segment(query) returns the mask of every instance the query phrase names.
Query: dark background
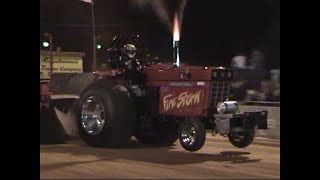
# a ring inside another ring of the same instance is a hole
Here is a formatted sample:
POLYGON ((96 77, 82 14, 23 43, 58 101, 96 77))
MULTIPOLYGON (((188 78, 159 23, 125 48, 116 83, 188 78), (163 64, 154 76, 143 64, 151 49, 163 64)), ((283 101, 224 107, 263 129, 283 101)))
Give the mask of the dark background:
MULTIPOLYGON (((181 61, 187 63, 201 65, 229 66, 232 56, 239 51, 249 53, 252 48, 260 48, 266 55, 267 68, 280 68, 280 0, 189 0, 185 8, 180 45, 180 53, 181 61)), ((107 49, 115 35, 124 34, 139 34, 145 43, 147 48, 153 56, 158 56, 164 59, 172 59, 172 36, 167 26, 160 22, 156 15, 149 7, 143 11, 132 7, 127 0, 94 0, 96 34, 101 35, 105 43, 103 47, 107 49)), ((86 53, 84 68, 87 72, 92 59, 92 42, 91 9, 90 4, 76 0, 40 0, 40 39, 43 32, 50 32, 54 37, 54 46, 61 46, 63 51, 80 51, 86 53)), ((172 15, 177 6, 177 2, 173 0, 167 0, 170 18, 173 19, 172 15)))

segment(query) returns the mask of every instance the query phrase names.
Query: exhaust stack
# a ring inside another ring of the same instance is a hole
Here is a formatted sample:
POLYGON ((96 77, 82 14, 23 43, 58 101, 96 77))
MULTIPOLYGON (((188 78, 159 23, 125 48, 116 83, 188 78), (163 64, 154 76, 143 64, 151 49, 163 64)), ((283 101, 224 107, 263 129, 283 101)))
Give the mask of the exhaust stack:
POLYGON ((173 53, 174 63, 178 68, 180 65, 179 48, 180 34, 180 30, 178 18, 178 14, 176 13, 175 12, 174 18, 173 35, 173 53))
POLYGON ((174 62, 174 64, 179 67, 180 65, 179 49, 179 41, 175 41, 174 39, 173 44, 173 50, 174 54, 173 55, 175 64, 174 62))

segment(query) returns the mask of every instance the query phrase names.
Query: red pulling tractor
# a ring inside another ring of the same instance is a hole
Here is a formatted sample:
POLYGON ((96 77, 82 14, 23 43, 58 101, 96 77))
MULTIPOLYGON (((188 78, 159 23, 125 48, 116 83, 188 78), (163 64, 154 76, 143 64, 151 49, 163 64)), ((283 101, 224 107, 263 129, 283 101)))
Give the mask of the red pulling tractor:
POLYGON ((88 145, 100 147, 121 147, 128 143, 129 139, 134 136, 142 143, 170 145, 178 139, 185 150, 192 151, 197 151, 204 145, 206 137, 206 127, 212 127, 212 133, 227 136, 231 144, 240 148, 246 147, 252 143, 256 129, 267 129, 267 111, 239 112, 237 102, 228 100, 228 96, 233 73, 230 69, 219 67, 209 67, 182 65, 178 67, 172 64, 164 64, 145 62, 139 62, 133 57, 138 53, 133 41, 127 42, 119 48, 109 49, 121 54, 117 65, 107 70, 88 73, 56 73, 52 75, 50 83, 50 101, 66 133, 71 136, 79 135, 88 145))

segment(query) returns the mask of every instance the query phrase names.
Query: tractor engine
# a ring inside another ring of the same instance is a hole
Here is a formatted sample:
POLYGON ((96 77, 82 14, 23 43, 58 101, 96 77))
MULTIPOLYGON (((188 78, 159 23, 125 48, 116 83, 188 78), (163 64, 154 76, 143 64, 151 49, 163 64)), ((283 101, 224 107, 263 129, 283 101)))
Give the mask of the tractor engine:
POLYGON ((159 93, 159 105, 158 109, 160 114, 176 116, 212 116, 216 111, 217 104, 220 102, 226 101, 228 98, 230 87, 230 83, 232 79, 232 70, 220 67, 210 67, 190 66, 182 65, 178 67, 174 67, 171 65, 154 65, 144 69, 147 78, 146 87, 156 89, 159 93))

